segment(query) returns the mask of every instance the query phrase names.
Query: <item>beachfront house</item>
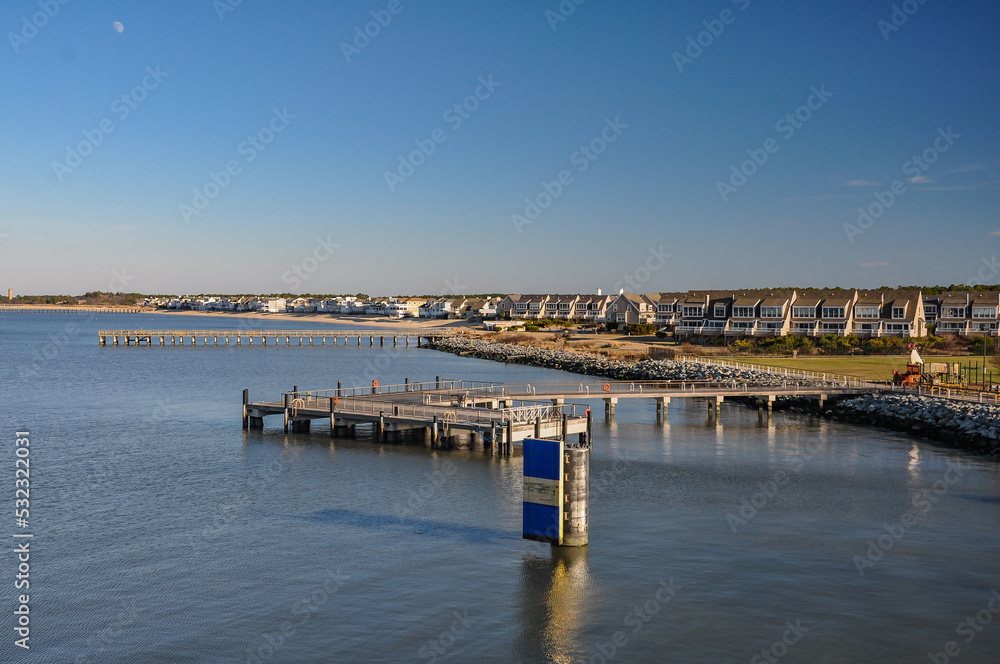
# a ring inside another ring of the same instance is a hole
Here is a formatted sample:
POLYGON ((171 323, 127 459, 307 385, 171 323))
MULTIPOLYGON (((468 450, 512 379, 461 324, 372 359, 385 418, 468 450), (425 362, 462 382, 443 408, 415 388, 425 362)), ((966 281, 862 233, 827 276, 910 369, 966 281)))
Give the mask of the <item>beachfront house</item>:
POLYGON ((602 295, 599 290, 596 295, 580 295, 574 305, 574 314, 572 318, 579 321, 595 323, 602 323, 606 321, 607 311, 611 303, 618 296, 602 295))
POLYGON ((970 294, 970 313, 971 317, 970 334, 976 336, 998 336, 998 311, 1000 311, 1000 293, 994 292, 979 292, 970 294))
POLYGON ((675 308, 680 307, 680 316, 676 319, 675 335, 690 337, 700 336, 708 338, 725 334, 735 297, 731 291, 690 291, 678 298, 675 308))
POLYGON ((631 324, 648 323, 654 323, 656 316, 656 303, 658 298, 658 294, 641 294, 620 292, 618 296, 613 299, 607 310, 606 319, 607 323, 614 323, 620 326, 631 324))
POLYGON ((265 310, 268 313, 285 313, 287 302, 285 298, 268 298, 265 310))
POLYGON ((657 293, 655 323, 660 327, 672 327, 678 323, 680 319, 680 308, 679 304, 685 293, 657 293))
POLYGON ((544 306, 550 296, 539 294, 507 295, 497 307, 498 316, 506 315, 515 320, 537 320, 543 317, 544 306))
POLYGON ((426 299, 420 298, 390 298, 385 305, 385 315, 392 318, 406 318, 418 316, 420 307, 426 303, 426 299))
POLYGON ((832 290, 809 290, 797 293, 791 307, 790 324, 787 333, 799 336, 816 337, 827 335, 844 336, 851 333, 854 307, 857 296, 857 291, 836 289, 832 290))
POLYGON ((575 307, 581 296, 569 294, 565 295, 555 294, 557 295, 550 295, 545 303, 544 310, 542 318, 556 320, 569 320, 574 317, 575 307))
POLYGON ((998 336, 998 309, 1000 309, 1000 293, 989 292, 947 292, 935 297, 933 301, 938 308, 935 331, 936 335, 985 336, 998 336))
POLYGON ((854 312, 853 334, 865 338, 887 336, 900 336, 917 337, 926 336, 925 317, 923 311, 923 299, 920 291, 896 291, 883 290, 859 292, 853 308, 854 312))

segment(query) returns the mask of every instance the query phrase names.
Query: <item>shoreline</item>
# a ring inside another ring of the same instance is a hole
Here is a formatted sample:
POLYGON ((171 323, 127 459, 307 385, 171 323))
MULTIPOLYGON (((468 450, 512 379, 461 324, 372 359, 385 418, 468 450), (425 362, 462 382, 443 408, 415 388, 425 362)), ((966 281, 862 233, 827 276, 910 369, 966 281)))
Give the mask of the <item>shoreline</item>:
MULTIPOLYGON (((887 392, 842 398, 820 410, 796 397, 778 397, 774 405, 775 410, 808 414, 836 421, 902 433, 977 455, 1000 458, 1000 406, 953 401, 932 397, 887 392)), ((758 370, 675 360, 645 360, 636 362, 613 360, 589 354, 493 342, 467 337, 450 337, 424 344, 424 348, 492 361, 522 364, 620 380, 694 380, 703 379, 748 381, 761 386, 781 378, 758 370)), ((757 407, 753 400, 742 400, 747 407, 757 407)))
POLYGON ((465 329, 475 329, 475 324, 465 319, 446 319, 392 318, 381 316, 358 316, 322 313, 271 313, 249 312, 215 312, 184 310, 165 310, 152 308, 112 307, 97 305, 0 305, 0 312, 19 313, 78 313, 139 314, 143 315, 156 314, 171 316, 193 316, 237 321, 250 319, 259 320, 314 322, 320 325, 340 325, 363 328, 410 329, 438 329, 442 328, 465 329))

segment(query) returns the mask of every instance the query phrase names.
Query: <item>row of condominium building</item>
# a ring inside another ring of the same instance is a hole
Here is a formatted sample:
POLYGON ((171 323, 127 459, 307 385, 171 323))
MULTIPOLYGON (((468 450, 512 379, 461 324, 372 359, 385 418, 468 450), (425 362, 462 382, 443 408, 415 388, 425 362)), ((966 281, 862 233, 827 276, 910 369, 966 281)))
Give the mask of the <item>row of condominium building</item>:
POLYGON ((355 297, 317 298, 219 297, 149 298, 144 304, 166 308, 211 311, 254 311, 276 313, 319 313, 437 319, 446 318, 523 321, 548 319, 619 324, 650 323, 683 337, 735 337, 853 335, 864 337, 893 336, 918 337, 927 335, 931 325, 936 335, 997 336, 1000 292, 947 292, 936 296, 917 290, 708 290, 669 293, 567 294, 514 294, 503 297, 472 298, 460 297, 415 298, 399 297, 359 298, 355 297))
POLYGON ((919 337, 928 335, 931 327, 936 335, 997 336, 1000 292, 948 292, 937 295, 925 294, 918 290, 764 290, 698 290, 681 293, 629 293, 585 295, 508 295, 497 307, 498 317, 516 320, 567 319, 624 324, 651 323, 682 336, 697 337, 756 337, 794 335, 816 337, 826 335, 870 337, 892 336, 919 337))

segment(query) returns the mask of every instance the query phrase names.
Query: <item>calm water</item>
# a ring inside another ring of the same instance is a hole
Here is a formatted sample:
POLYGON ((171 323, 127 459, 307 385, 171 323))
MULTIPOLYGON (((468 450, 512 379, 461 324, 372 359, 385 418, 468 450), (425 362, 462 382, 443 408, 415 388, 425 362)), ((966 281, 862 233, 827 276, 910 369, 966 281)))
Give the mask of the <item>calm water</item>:
POLYGON ((565 551, 521 539, 521 460, 338 440, 321 435, 283 435, 276 419, 261 433, 241 430, 241 389, 262 400, 298 384, 304 390, 379 379, 383 384, 442 376, 482 380, 565 380, 561 372, 496 364, 412 348, 99 348, 98 328, 231 327, 233 323, 177 316, 0 315, 0 420, 4 441, 3 533, 12 534, 14 430, 31 430, 31 654, 13 646, 14 557, 8 545, 0 560, 3 606, 0 660, 43 662, 705 662, 747 662, 764 648, 785 662, 924 662, 954 641, 952 662, 1000 662, 1000 615, 989 608, 993 589, 1000 589, 1000 475, 997 464, 887 433, 777 414, 771 427, 759 426, 755 412, 726 404, 720 427, 707 421, 704 402, 670 404, 669 425, 656 427, 654 402, 620 402, 614 424, 595 423, 589 548, 565 551), (902 533, 894 525, 911 512, 918 520, 902 533), (976 615, 981 622, 956 633, 959 623, 976 615))

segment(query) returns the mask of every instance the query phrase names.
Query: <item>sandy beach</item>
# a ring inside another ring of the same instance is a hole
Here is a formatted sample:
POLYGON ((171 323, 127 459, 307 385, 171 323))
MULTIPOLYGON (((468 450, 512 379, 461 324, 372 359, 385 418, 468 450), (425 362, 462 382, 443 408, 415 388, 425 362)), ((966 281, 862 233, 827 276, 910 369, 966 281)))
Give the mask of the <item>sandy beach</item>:
POLYGON ((477 328, 480 324, 462 319, 448 319, 390 318, 383 316, 356 316, 320 313, 271 313, 249 312, 218 312, 160 309, 148 307, 107 307, 78 305, 74 306, 66 305, 3 305, 0 310, 10 310, 49 311, 58 312, 65 311, 74 312, 159 314, 174 316, 185 316, 208 317, 219 320, 259 319, 263 320, 307 322, 323 325, 343 325, 369 329, 425 329, 448 328, 477 328))

